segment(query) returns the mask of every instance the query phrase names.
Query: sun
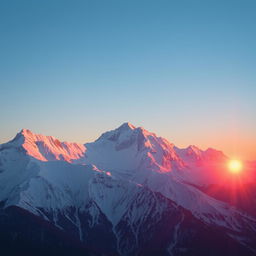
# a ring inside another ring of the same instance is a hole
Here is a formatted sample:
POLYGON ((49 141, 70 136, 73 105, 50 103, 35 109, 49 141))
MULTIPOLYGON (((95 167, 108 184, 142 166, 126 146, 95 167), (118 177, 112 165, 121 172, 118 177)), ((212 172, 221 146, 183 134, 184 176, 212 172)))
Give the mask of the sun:
POLYGON ((233 159, 234 160, 230 160, 228 163, 228 167, 230 171, 231 172, 235 174, 240 173, 242 171, 243 165, 241 161, 233 159))

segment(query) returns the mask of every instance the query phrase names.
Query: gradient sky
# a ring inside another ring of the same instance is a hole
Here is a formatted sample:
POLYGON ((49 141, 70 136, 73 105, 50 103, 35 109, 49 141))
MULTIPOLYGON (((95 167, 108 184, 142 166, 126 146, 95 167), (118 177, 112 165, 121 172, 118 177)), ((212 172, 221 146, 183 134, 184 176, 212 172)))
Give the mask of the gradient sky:
POLYGON ((100 0, 68 0, 0 0, 0 143, 4 142, 13 137, 22 128, 28 128, 34 132, 55 136, 62 140, 82 142, 93 141, 104 131, 112 129, 127 121, 150 130, 182 147, 194 144, 203 148, 212 147, 223 150, 229 156, 244 159, 256 159, 256 0, 200 0, 100 0))

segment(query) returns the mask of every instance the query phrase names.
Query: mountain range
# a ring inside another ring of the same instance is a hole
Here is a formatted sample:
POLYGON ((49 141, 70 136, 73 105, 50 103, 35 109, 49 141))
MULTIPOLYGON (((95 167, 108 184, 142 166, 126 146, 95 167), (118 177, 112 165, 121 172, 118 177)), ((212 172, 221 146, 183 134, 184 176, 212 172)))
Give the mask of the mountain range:
POLYGON ((127 256, 144 255, 160 256, 165 255, 175 256, 226 255, 246 256, 256 255, 256 206, 255 164, 245 163, 245 170, 242 175, 232 176, 227 170, 228 157, 220 151, 211 148, 202 150, 193 145, 186 148, 179 148, 167 140, 140 127, 136 127, 129 123, 125 123, 116 129, 103 133, 96 141, 85 144, 62 142, 51 136, 35 134, 29 130, 23 129, 10 141, 0 145, 0 243, 2 250, 10 251, 8 255, 36 255, 54 255, 58 253, 65 255, 123 255, 127 256))

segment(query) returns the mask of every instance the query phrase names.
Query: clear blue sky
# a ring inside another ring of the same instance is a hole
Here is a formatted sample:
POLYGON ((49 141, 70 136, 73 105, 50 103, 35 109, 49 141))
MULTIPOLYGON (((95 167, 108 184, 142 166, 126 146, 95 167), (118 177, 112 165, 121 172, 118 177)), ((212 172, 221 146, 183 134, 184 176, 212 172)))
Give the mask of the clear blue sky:
POLYGON ((28 128, 35 132, 56 136, 63 140, 83 142, 94 140, 102 132, 116 127, 126 121, 153 131, 180 146, 195 144, 204 148, 210 146, 224 150, 227 154, 256 160, 256 0, 153 0, 80 0, 21 0, 0 0, 0 143, 12 138, 21 128, 28 128))

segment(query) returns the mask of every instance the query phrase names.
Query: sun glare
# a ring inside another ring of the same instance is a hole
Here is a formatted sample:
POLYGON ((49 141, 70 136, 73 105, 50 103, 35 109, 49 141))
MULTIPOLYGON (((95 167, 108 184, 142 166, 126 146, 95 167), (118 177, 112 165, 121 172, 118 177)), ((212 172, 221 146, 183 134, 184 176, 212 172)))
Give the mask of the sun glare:
POLYGON ((231 172, 237 174, 235 173, 240 173, 242 169, 243 166, 241 161, 237 160, 230 160, 228 163, 228 167, 230 171, 231 172))

